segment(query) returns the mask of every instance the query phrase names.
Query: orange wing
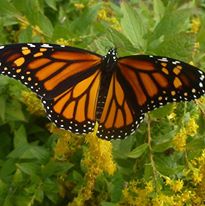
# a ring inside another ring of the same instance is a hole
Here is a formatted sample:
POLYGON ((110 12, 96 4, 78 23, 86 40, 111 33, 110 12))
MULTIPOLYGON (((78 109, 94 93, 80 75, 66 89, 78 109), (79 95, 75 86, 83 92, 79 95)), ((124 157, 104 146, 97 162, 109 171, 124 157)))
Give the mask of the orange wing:
POLYGON ((92 53, 88 51, 71 47, 64 47, 59 45, 47 44, 37 44, 18 44, 2 46, 0 48, 0 61, 1 59, 0 73, 11 77, 20 81, 40 96, 48 99, 53 98, 57 96, 66 91, 74 85, 86 78, 95 73, 97 67, 101 62, 102 56, 92 53))
POLYGON ((134 110, 132 106, 132 98, 128 98, 128 94, 127 94, 119 81, 118 73, 114 72, 112 76, 107 94, 105 98, 105 101, 103 110, 101 116, 99 120, 99 129, 97 133, 100 138, 104 138, 108 140, 112 139, 123 138, 135 132, 136 128, 137 128, 144 117, 144 114, 139 110, 134 110))
POLYGON ((193 66, 180 61, 174 59, 157 56, 137 55, 139 56, 133 56, 120 58, 118 62, 118 71, 122 76, 127 85, 127 89, 125 87, 126 92, 130 92, 135 98, 135 107, 140 110, 144 113, 148 111, 152 110, 166 104, 169 102, 184 101, 189 101, 198 98, 205 93, 204 89, 205 81, 205 76, 204 72, 193 66))
POLYGON ((53 99, 47 100, 49 99, 43 99, 43 103, 48 115, 48 118, 52 121, 59 127, 73 132, 78 134, 78 133, 82 134, 87 133, 92 131, 96 121, 96 112, 97 100, 100 84, 101 75, 101 71, 99 70, 93 74, 88 77, 70 88, 63 93, 57 96, 53 99))
POLYGON ((0 46, 0 73, 11 77, 20 81, 40 96, 46 110, 49 119, 51 119, 58 127, 66 129, 76 133, 87 133, 92 130, 96 120, 96 108, 101 76, 101 72, 99 66, 101 65, 102 57, 94 53, 81 49, 70 47, 64 47, 59 45, 43 44, 14 44, 14 45, 0 46))

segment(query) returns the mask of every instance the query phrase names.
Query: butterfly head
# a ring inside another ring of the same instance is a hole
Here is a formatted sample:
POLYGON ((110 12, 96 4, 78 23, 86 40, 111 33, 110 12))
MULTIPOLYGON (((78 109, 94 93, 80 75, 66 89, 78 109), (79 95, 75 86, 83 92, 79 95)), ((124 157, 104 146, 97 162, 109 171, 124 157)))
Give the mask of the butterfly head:
POLYGON ((111 50, 110 48, 105 56, 104 55, 103 61, 105 65, 104 66, 106 67, 104 67, 107 71, 113 68, 113 65, 115 65, 115 63, 117 60, 117 53, 116 48, 111 48, 111 50))

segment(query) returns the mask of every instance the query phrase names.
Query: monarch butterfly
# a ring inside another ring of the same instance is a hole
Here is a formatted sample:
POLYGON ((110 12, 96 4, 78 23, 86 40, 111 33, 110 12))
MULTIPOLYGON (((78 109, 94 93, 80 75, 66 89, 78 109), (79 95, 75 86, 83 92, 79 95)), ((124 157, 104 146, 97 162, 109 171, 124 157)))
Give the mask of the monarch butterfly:
POLYGON ((47 113, 48 118, 52 121, 59 127, 75 133, 87 133, 92 131, 96 121, 100 122, 98 127, 97 136, 108 140, 120 138, 121 139, 133 133, 142 121, 145 113, 168 103, 178 101, 189 101, 198 98, 205 93, 205 73, 193 66, 177 60, 165 57, 142 55, 136 55, 117 58, 116 49, 110 49, 106 55, 104 56, 85 50, 77 48, 60 45, 33 43, 13 44, 0 46, 0 73, 21 81, 25 85, 37 94, 41 99, 47 113))

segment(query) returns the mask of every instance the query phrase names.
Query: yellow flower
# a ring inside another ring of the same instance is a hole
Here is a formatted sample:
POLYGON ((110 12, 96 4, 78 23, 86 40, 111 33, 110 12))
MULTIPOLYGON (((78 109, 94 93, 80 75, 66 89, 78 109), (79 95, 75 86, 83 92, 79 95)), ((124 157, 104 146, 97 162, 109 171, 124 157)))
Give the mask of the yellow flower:
POLYGON ((177 180, 175 181, 174 181, 172 185, 170 185, 171 188, 174 192, 178 192, 182 190, 184 182, 183 184, 183 180, 177 180))
POLYGON ((115 16, 114 15, 112 11, 109 7, 105 7, 107 8, 103 8, 98 11, 98 19, 105 21, 111 25, 111 27, 112 27, 117 30, 120 31, 121 29, 120 23, 119 22, 115 16))
POLYGON ((153 199, 152 204, 154 206, 174 206, 175 204, 174 198, 173 196, 169 196, 162 193, 159 194, 153 199))
POLYGON ((199 184, 202 180, 203 176, 200 172, 201 171, 197 168, 194 168, 192 176, 192 179, 195 184, 199 184))
POLYGON ((176 115, 176 113, 172 112, 173 113, 169 114, 167 118, 170 120, 175 119, 176 115))
POLYGON ((183 203, 185 203, 193 197, 191 196, 193 196, 191 191, 184 191, 183 193, 179 195, 179 197, 183 203))
POLYGON ((57 40, 56 39, 56 43, 62 45, 68 46, 72 45, 73 42, 70 40, 66 40, 62 38, 61 38, 57 40))
POLYGON ((198 17, 194 17, 191 21, 191 32, 196 33, 199 31, 201 24, 200 18, 198 17))
POLYGON ((78 10, 81 10, 86 7, 85 6, 83 3, 74 3, 75 8, 78 10))
POLYGON ((199 127, 196 122, 195 119, 196 118, 190 118, 189 122, 187 123, 186 128, 187 135, 194 136, 197 132, 198 127, 199 127))
POLYGON ((147 193, 150 193, 154 191, 153 184, 153 182, 151 181, 147 182, 146 181, 146 185, 145 188, 147 193))
POLYGON ((107 13, 105 9, 100 9, 98 12, 98 18, 103 20, 107 20, 107 13))
POLYGON ((174 192, 178 192, 182 190, 184 182, 183 184, 183 180, 173 180, 168 177, 166 177, 165 181, 166 185, 169 185, 170 187, 174 192))
POLYGON ((180 133, 177 133, 173 139, 173 143, 174 147, 176 150, 181 152, 185 150, 187 135, 186 130, 187 129, 183 128, 178 132, 180 133))
POLYGON ((104 172, 108 173, 109 175, 113 175, 113 174, 116 170, 116 165, 113 161, 112 154, 112 146, 111 142, 104 140, 99 139, 96 135, 98 125, 96 124, 95 128, 93 133, 88 133, 90 134, 86 135, 86 140, 88 144, 88 148, 84 153, 84 157, 82 161, 82 163, 86 168, 87 170, 85 176, 85 184, 81 189, 78 194, 78 195, 69 206, 76 206, 79 201, 81 205, 83 205, 85 201, 89 200, 92 196, 92 192, 94 188, 95 184, 96 178, 104 172))
POLYGON ((49 123, 47 126, 48 130, 52 133, 58 135, 59 138, 58 139, 54 149, 54 157, 59 160, 66 160, 70 157, 71 157, 74 152, 78 149, 80 148, 84 141, 84 137, 83 139, 82 135, 77 135, 65 130, 60 129, 56 127, 53 123, 49 123))
POLYGON ((22 91, 21 96, 22 94, 23 103, 26 104, 27 108, 28 111, 32 114, 34 114, 38 116, 43 116, 45 115, 45 111, 41 102, 41 101, 33 92, 29 91, 22 91))

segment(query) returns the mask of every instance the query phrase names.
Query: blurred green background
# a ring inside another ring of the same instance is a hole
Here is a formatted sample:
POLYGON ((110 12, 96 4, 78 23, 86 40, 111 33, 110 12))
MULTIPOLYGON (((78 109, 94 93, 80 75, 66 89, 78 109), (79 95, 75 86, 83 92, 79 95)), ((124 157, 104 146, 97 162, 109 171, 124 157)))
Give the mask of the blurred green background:
MULTIPOLYGON (((203 98, 195 102, 171 104, 150 113, 135 134, 122 141, 118 140, 110 142, 100 140, 90 134, 86 137, 72 134, 58 129, 47 120, 40 102, 35 95, 15 80, 0 76, 0 206, 82 206, 119 206, 171 206, 175 205, 200 206, 205 204, 205 180, 205 110, 205 99, 203 98)), ((138 0, 122 1, 72 0, 0 0, 0 44, 6 44, 24 42, 40 42, 64 44, 83 48, 104 55, 110 47, 117 47, 119 56, 138 54, 148 54, 172 57, 195 65, 203 70, 205 66, 205 1, 201 0, 168 0, 138 0)))

